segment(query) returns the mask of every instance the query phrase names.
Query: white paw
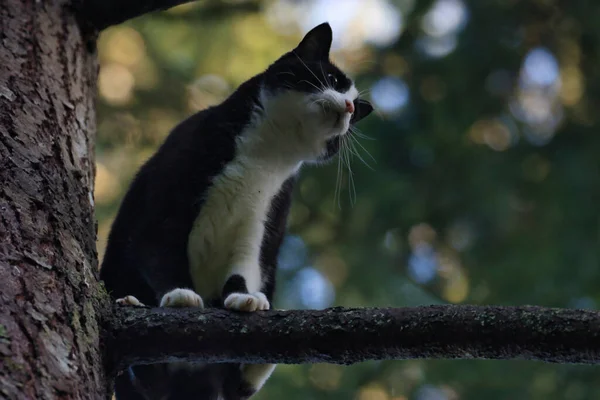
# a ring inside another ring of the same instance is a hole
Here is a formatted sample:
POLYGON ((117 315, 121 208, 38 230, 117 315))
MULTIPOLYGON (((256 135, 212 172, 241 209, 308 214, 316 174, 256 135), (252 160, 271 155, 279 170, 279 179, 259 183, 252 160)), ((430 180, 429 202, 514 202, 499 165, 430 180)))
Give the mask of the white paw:
POLYGON ((161 307, 195 307, 204 308, 203 300, 198 294, 193 291, 189 289, 183 289, 179 288, 171 291, 165 294, 162 298, 160 304, 161 307))
POLYGON ((261 292, 256 292, 251 294, 241 293, 232 293, 225 299, 224 304, 225 308, 240 311, 244 311, 251 312, 259 310, 269 310, 270 304, 265 295, 261 292))
POLYGON ((136 297, 129 295, 122 298, 117 299, 115 302, 120 305, 129 306, 144 306, 144 304, 139 301, 136 297))

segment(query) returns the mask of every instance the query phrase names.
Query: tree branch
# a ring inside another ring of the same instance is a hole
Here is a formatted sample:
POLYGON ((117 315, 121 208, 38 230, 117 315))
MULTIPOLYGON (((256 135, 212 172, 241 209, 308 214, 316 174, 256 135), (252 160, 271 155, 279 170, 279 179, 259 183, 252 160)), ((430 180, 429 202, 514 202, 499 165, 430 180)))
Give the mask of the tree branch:
POLYGON ((120 369, 126 365, 180 360, 212 362, 281 363, 311 363, 322 362, 348 364, 369 360, 426 358, 465 359, 523 359, 562 363, 600 363, 600 313, 593 311, 536 307, 449 306, 425 306, 412 308, 354 309, 333 308, 320 311, 274 311, 246 314, 217 310, 117 307, 107 326, 105 345, 110 346, 110 369, 120 369))
POLYGON ((101 30, 109 26, 118 24, 150 12, 165 10, 172 7, 193 1, 194 0, 96 0, 80 0, 79 6, 83 17, 97 29, 101 30))
MULTIPOLYGON (((83 20, 98 30, 101 30, 113 25, 119 24, 147 13, 165 10, 179 5, 192 2, 194 0, 83 0, 74 0, 80 9, 83 20)), ((260 3, 258 0, 246 1, 235 5, 216 0, 211 1, 204 1, 201 8, 190 15, 197 20, 205 18, 218 18, 225 14, 230 15, 235 12, 257 12, 260 8, 260 3)), ((185 19, 187 16, 178 15, 177 20, 185 19)))

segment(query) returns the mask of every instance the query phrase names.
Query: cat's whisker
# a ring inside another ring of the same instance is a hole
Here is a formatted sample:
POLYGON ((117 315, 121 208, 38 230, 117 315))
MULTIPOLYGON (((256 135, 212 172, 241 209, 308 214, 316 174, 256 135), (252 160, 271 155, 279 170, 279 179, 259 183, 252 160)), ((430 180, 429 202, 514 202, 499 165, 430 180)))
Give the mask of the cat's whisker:
POLYGON ((338 206, 341 210, 341 196, 344 184, 344 174, 346 166, 345 155, 345 149, 344 144, 343 137, 340 137, 339 149, 338 162, 340 181, 339 180, 338 201, 338 206))
POLYGON ((374 107, 373 110, 374 113, 381 119, 385 119, 385 115, 380 111, 374 107))
POLYGON ((325 90, 322 88, 320 88, 313 83, 307 80, 302 80, 298 82, 300 83, 304 82, 309 84, 319 91, 319 92, 323 92, 325 90))
POLYGON ((324 83, 317 77, 317 76, 295 52, 293 52, 293 53, 307 70, 314 76, 321 85, 324 89, 325 87, 324 83))
POLYGON ((346 162, 345 159, 345 145, 343 135, 339 139, 338 164, 338 169, 337 174, 335 194, 334 198, 337 202, 338 207, 341 211, 342 208, 341 203, 341 197, 342 191, 344 184, 344 171, 346 162))
POLYGON ((354 155, 358 156, 358 154, 354 145, 352 141, 353 139, 350 137, 349 137, 346 139, 348 144, 348 148, 351 154, 354 155))
MULTIPOLYGON (((376 159, 371 154, 357 138, 351 137, 352 143, 358 145, 367 155, 375 164, 377 163, 376 159)), ((357 155, 365 164, 365 165, 372 169, 373 169, 370 165, 363 160, 361 156, 360 156, 357 151, 357 155)))
POLYGON ((355 205, 356 195, 356 191, 354 181, 353 173, 351 165, 351 151, 348 145, 346 137, 342 136, 341 139, 340 154, 343 161, 348 170, 348 182, 349 198, 351 205, 355 205))
POLYGON ((277 75, 290 75, 295 77, 295 74, 291 71, 281 71, 283 72, 278 72, 277 75))
POLYGON ((374 160, 371 154, 358 142, 356 138, 350 137, 349 141, 353 151, 353 154, 357 156, 362 163, 367 167, 372 170, 374 170, 374 169, 360 154, 356 146, 357 143, 370 157, 374 162, 374 160))
MULTIPOLYGON (((346 150, 344 141, 344 137, 340 138, 340 152, 339 156, 340 162, 340 167, 342 179, 343 179, 345 170, 346 168, 346 150)), ((340 190, 339 194, 338 203, 340 204, 340 208, 341 210, 341 206, 342 188, 343 182, 340 182, 340 190)))
MULTIPOLYGON (((346 162, 349 174, 349 192, 350 204, 353 206, 356 202, 356 191, 353 173, 351 163, 351 153, 349 145, 346 142, 346 162)), ((347 142, 347 138, 346 141, 347 142)))
POLYGON ((325 104, 329 101, 327 99, 319 98, 320 99, 316 99, 310 102, 312 103, 309 104, 325 104))
POLYGON ((325 89, 333 89, 333 87, 331 87, 330 83, 325 75, 325 73, 322 66, 322 63, 319 63, 320 68, 325 84, 325 89))
POLYGON ((377 140, 377 139, 367 135, 363 134, 359 132, 356 132, 352 131, 352 134, 358 138, 365 140, 372 141, 377 140))
POLYGON ((312 101, 311 100, 310 105, 317 104, 319 104, 324 112, 326 112, 326 110, 325 106, 327 102, 327 100, 325 99, 317 99, 312 101))
POLYGON ((349 129, 352 134, 362 139, 369 140, 376 140, 376 138, 369 136, 361 132, 358 128, 352 126, 351 125, 349 129))
POLYGON ((334 195, 334 205, 337 201, 338 209, 341 209, 341 201, 340 203, 341 194, 340 196, 341 190, 342 180, 343 176, 343 172, 341 164, 341 158, 342 157, 338 156, 338 162, 337 175, 335 188, 334 195))

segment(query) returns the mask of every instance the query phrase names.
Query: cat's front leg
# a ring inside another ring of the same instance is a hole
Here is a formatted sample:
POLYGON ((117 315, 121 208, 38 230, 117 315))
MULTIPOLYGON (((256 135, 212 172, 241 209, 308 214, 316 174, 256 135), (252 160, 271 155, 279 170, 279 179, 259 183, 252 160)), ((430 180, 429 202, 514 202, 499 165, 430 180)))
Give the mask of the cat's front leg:
POLYGON ((115 302, 120 305, 144 307, 145 305, 139 301, 136 297, 131 295, 128 295, 122 298, 118 298, 115 302))
POLYGON ((160 307, 191 307, 204 308, 204 304, 202 298, 198 294, 193 291, 189 289, 181 288, 176 288, 164 294, 160 302, 160 307))
MULTIPOLYGON (((248 293, 248 287, 246 279, 240 273, 234 273, 228 279, 223 289, 223 295, 225 308, 241 311, 251 312, 259 310, 269 310, 270 304, 265 294, 259 291, 248 293)), ((235 395, 231 398, 248 399, 259 391, 275 369, 276 364, 240 364, 241 377, 239 385, 235 385, 235 395)), ((254 282, 248 282, 252 285, 254 282)))
MULTIPOLYGON (((234 270, 233 274, 229 276, 223 289, 222 294, 225 308, 240 311, 252 312, 260 310, 270 310, 270 304, 265 294, 257 290, 249 292, 248 287, 249 282, 252 286, 259 286, 255 284, 252 285, 257 279, 255 277, 251 277, 251 281, 247 282, 246 278, 241 274, 239 270, 234 270)), ((251 272, 260 274, 260 268, 257 266, 257 272, 251 272)), ((260 277, 257 282, 260 283, 260 277)))

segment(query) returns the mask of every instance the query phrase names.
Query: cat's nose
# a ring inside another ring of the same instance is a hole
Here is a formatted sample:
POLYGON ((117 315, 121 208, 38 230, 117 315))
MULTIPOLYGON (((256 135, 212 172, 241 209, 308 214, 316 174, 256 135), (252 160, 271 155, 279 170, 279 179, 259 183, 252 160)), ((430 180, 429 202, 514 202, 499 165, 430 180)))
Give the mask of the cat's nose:
POLYGON ((355 110, 355 108, 353 102, 349 101, 350 100, 345 100, 345 107, 346 105, 345 111, 351 114, 353 114, 355 110))

